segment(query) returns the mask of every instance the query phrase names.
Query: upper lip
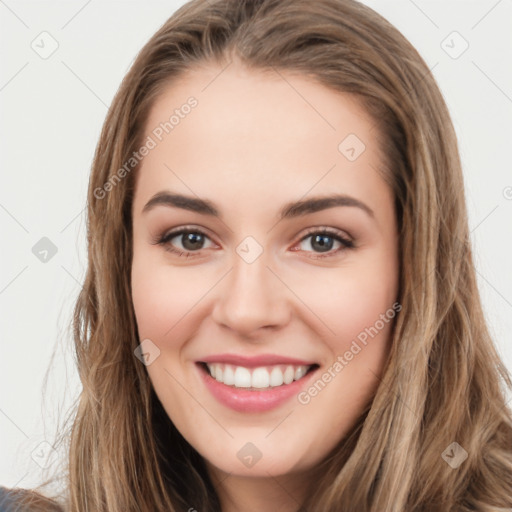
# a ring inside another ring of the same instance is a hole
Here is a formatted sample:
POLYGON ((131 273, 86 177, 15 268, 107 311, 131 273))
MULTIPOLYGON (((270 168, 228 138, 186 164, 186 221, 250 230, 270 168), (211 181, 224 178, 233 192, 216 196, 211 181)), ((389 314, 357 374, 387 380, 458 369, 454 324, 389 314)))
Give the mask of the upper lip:
POLYGON ((251 368, 271 365, 288 364, 302 366, 309 366, 317 364, 313 362, 274 354, 263 354, 252 357, 226 353, 209 356, 202 359, 197 362, 212 363, 224 363, 251 368))

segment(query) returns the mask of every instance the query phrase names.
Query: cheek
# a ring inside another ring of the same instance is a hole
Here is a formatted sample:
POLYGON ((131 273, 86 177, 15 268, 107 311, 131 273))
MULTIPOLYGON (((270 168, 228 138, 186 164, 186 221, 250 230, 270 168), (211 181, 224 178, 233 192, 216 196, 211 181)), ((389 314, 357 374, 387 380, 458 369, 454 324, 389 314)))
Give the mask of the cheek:
POLYGON ((353 277, 345 280, 343 287, 334 291, 329 302, 322 309, 326 315, 326 320, 334 332, 345 340, 361 337, 365 331, 375 325, 382 330, 381 319, 392 306, 394 302, 393 286, 389 283, 373 280, 369 281, 362 278, 354 279, 353 277))
MULTIPOLYGON (((397 276, 394 270, 383 266, 366 264, 359 267, 332 269, 313 268, 308 272, 285 272, 286 280, 291 286, 297 296, 301 298, 305 306, 322 321, 327 330, 320 329, 340 340, 348 340, 356 337, 367 328, 373 326, 392 306, 395 301, 397 290, 397 276)), ((202 308, 203 298, 218 280, 218 273, 206 266, 183 267, 159 264, 143 257, 134 257, 132 268, 132 296, 140 336, 162 341, 166 339, 179 339, 179 333, 198 313, 202 308)))
POLYGON ((149 338, 160 344, 172 340, 181 339, 180 332, 184 332, 185 327, 189 331, 191 327, 191 322, 201 307, 201 299, 215 283, 214 276, 209 276, 207 272, 198 271, 198 267, 176 267, 154 262, 141 256, 134 258, 132 266, 132 295, 135 314, 141 339, 149 338))
POLYGON ((321 331, 326 333, 326 339, 330 339, 330 345, 339 350, 359 336, 363 339, 365 331, 376 325, 378 330, 387 331, 385 327, 389 321, 382 323, 382 317, 394 318, 395 314, 393 307, 397 297, 398 289, 397 269, 393 267, 386 268, 380 264, 375 265, 366 264, 336 269, 317 269, 309 273, 303 273, 292 287, 299 297, 305 297, 304 304, 315 314, 317 321, 321 321, 324 326, 321 331))
POLYGON ((397 287, 396 274, 370 271, 366 270, 346 272, 338 272, 329 279, 304 283, 303 294, 308 287, 308 307, 317 313, 324 325, 329 326, 328 334, 322 338, 329 353, 317 381, 299 395, 299 403, 304 405, 309 414, 323 420, 326 437, 333 431, 343 433, 348 430, 376 390, 380 381, 379 376, 389 353, 392 329, 400 307, 396 302, 397 287))

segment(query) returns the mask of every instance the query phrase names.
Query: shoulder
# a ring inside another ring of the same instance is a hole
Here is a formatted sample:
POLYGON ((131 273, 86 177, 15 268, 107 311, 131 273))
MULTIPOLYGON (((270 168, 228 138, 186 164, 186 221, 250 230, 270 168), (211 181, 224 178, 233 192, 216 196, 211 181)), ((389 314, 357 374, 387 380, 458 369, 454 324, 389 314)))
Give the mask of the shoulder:
POLYGON ((62 508, 56 503, 48 498, 37 492, 29 489, 17 488, 8 488, 0 485, 0 512, 62 512, 62 508))
POLYGON ((9 489, 6 488, 2 486, 0 486, 0 512, 10 512, 13 508, 14 506, 13 501, 13 497, 9 490, 9 489))

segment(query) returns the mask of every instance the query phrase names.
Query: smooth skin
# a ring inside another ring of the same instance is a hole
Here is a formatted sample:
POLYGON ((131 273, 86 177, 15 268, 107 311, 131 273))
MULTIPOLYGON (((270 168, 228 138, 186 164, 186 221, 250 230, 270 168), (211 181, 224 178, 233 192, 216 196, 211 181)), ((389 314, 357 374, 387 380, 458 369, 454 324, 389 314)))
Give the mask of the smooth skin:
POLYGON ((287 355, 319 363, 318 378, 342 356, 361 332, 375 324, 397 300, 399 271, 398 238, 392 191, 377 171, 384 161, 378 145, 375 124, 355 97, 331 90, 302 75, 251 70, 234 61, 226 69, 212 65, 196 68, 168 86, 155 102, 147 120, 145 135, 155 139, 154 130, 193 95, 198 104, 145 155, 137 178, 133 209, 133 258, 131 284, 140 340, 149 339, 161 352, 147 367, 151 382, 170 419, 190 444, 203 456, 220 497, 223 512, 296 511, 315 475, 311 471, 346 434, 375 392, 390 349, 392 321, 388 322, 306 405, 295 397, 276 409, 258 413, 239 413, 219 403, 203 384, 196 362, 207 356, 226 352, 251 356, 266 353, 287 355), (280 220, 279 212, 287 203, 340 193, 357 199, 373 211, 373 216, 357 206, 338 206, 280 220), (220 211, 218 217, 161 203, 143 212, 145 203, 162 190, 208 200, 220 211), (353 162, 337 147, 349 134, 355 134, 367 147, 353 162), (247 237, 254 239, 263 252, 250 264, 236 250, 247 237), (243 464, 236 454, 250 441, 263 455, 251 468, 243 464), (314 235, 324 227, 354 244, 350 249, 335 238, 314 235), (179 227, 186 227, 192 235, 177 235, 160 244, 154 242, 179 227), (181 256, 169 251, 169 247, 189 253, 181 256))

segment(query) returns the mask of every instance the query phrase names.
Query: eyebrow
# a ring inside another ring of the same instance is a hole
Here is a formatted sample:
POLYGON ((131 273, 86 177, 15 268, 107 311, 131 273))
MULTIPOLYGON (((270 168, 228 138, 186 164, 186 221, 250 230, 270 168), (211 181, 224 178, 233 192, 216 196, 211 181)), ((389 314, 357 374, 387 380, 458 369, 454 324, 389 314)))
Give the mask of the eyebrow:
MULTIPOLYGON (((374 219, 375 215, 372 209, 364 203, 353 197, 341 194, 334 194, 327 196, 320 196, 288 203, 283 206, 279 213, 280 220, 295 218, 327 209, 335 207, 355 207, 361 209, 374 219)), ((162 191, 155 194, 146 204, 143 208, 142 213, 148 212, 157 206, 162 206, 179 208, 195 212, 201 214, 221 218, 220 210, 216 207, 214 203, 208 200, 165 191, 162 191)))

